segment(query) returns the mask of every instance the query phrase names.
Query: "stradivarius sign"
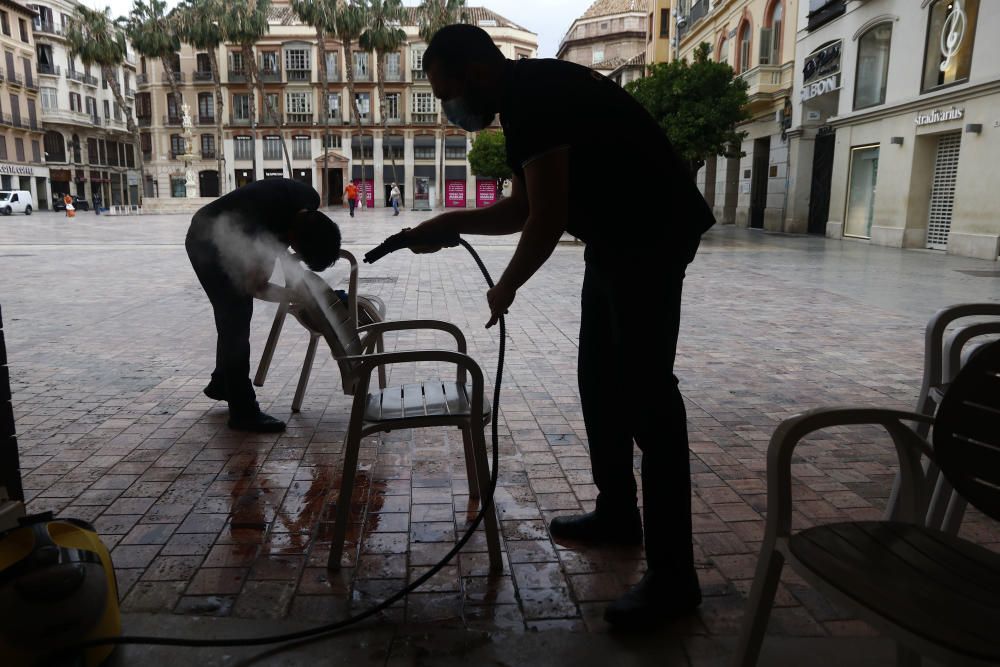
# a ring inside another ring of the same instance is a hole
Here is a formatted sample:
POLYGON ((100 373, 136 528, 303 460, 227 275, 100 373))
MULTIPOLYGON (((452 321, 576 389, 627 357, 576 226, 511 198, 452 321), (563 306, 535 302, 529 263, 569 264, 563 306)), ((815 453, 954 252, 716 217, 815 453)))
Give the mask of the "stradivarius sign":
POLYGON ((917 115, 914 121, 917 126, 929 125, 954 120, 961 120, 964 116, 964 108, 951 107, 951 109, 943 110, 935 110, 921 113, 917 115))

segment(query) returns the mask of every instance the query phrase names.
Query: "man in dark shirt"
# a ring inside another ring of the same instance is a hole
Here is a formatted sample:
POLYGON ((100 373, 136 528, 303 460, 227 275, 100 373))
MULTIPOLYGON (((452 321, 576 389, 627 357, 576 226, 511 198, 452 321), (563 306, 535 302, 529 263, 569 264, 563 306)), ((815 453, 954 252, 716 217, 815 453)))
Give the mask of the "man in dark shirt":
POLYGON ((554 538, 596 543, 641 544, 644 524, 648 570, 642 581, 606 609, 605 618, 611 625, 633 627, 692 611, 702 600, 693 560, 690 508, 690 470, 685 408, 673 369, 679 327, 682 285, 686 265, 694 258, 702 234, 715 222, 712 213, 660 127, 626 91, 593 70, 560 60, 506 60, 485 31, 466 24, 440 29, 424 53, 423 66, 449 120, 472 133, 488 127, 499 112, 506 140, 508 162, 514 173, 512 195, 487 209, 444 213, 410 231, 417 253, 437 250, 420 240, 442 232, 466 234, 521 234, 517 249, 498 283, 486 295, 491 312, 490 327, 513 302, 517 291, 545 262, 565 231, 586 242, 578 368, 578 379, 595 483, 599 492, 595 512, 553 519, 549 527, 554 538), (639 515, 633 465, 633 440, 642 451, 643 519, 639 515), (609 193, 606 184, 610 180, 625 184, 609 193), (608 175, 610 165, 621 165, 625 171, 608 175))
POLYGON ((204 394, 211 398, 228 401, 230 413, 229 426, 233 429, 260 432, 275 432, 285 429, 285 423, 260 411, 249 377, 250 349, 249 342, 253 295, 267 284, 277 257, 291 246, 299 259, 315 271, 323 271, 337 259, 340 248, 340 234, 337 225, 319 210, 320 197, 312 187, 289 179, 266 179, 242 187, 205 206, 194 215, 186 240, 186 249, 193 267, 212 304, 217 331, 216 365, 204 394))

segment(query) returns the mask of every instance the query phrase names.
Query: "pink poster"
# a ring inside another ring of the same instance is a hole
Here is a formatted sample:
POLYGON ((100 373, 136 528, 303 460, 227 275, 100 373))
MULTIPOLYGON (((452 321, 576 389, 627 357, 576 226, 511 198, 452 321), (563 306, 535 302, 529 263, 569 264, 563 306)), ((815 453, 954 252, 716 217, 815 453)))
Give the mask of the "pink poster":
POLYGON ((363 199, 366 203, 366 208, 372 208, 375 206, 373 182, 367 179, 364 183, 364 187, 362 187, 362 181, 359 179, 354 181, 354 182, 360 193, 363 193, 363 199))
POLYGON ((464 208, 466 205, 466 182, 463 180, 448 180, 446 183, 446 208, 464 208))
POLYGON ((497 196, 496 182, 492 180, 477 180, 477 208, 487 207, 495 203, 497 196))

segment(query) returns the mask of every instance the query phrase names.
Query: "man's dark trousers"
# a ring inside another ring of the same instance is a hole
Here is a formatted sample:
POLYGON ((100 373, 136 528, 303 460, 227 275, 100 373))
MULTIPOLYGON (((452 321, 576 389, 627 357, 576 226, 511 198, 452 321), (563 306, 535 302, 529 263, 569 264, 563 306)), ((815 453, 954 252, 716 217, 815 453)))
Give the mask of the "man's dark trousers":
POLYGON ((583 287, 578 373, 583 412, 590 446, 594 481, 598 489, 597 510, 605 517, 628 516, 635 511, 637 490, 633 470, 633 440, 642 451, 643 517, 647 563, 650 569, 663 569, 679 587, 696 586, 692 542, 690 465, 685 408, 673 370, 679 327, 685 260, 672 265, 669 259, 652 257, 628 262, 594 258, 589 252, 583 287))
POLYGON ((231 417, 255 413, 257 409, 255 393, 249 378, 250 352, 250 328, 253 309, 251 295, 238 287, 222 268, 218 251, 205 228, 195 222, 187 236, 186 245, 187 252, 198 278, 212 304, 217 332, 216 365, 212 375, 213 385, 224 387, 228 399, 231 417))

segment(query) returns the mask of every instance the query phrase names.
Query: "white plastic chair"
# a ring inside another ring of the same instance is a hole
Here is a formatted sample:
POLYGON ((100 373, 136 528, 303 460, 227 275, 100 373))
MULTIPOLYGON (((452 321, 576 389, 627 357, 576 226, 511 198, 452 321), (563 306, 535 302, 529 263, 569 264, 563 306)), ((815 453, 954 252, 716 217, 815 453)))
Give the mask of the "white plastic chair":
MULTIPOLYGON (((955 305, 940 309, 927 323, 925 330, 924 372, 916 412, 933 417, 947 388, 957 375, 965 361, 981 347, 1000 334, 1000 303, 969 303, 955 305)), ((964 499, 953 491, 946 478, 940 474, 932 460, 924 459, 923 464, 930 495, 926 524, 954 535, 959 531, 966 507, 964 499)), ((887 505, 892 513, 895 509, 901 479, 897 474, 887 505)), ((925 439, 931 425, 925 422, 916 424, 916 433, 925 439)))
MULTIPOLYGON (((264 385, 285 320, 289 312, 302 323, 290 299, 292 294, 274 285, 269 285, 267 289, 256 294, 254 298, 277 303, 278 307, 253 383, 259 387, 264 385)), ((353 321, 358 324, 379 322, 385 319, 386 308, 384 302, 374 295, 358 295, 358 262, 352 254, 345 250, 340 250, 339 258, 347 261, 349 265, 348 293, 348 311, 353 321)), ((306 326, 310 338, 292 404, 292 412, 300 411, 311 374, 318 342, 321 337, 320 333, 306 326)), ((288 274, 302 271, 283 257, 279 261, 287 281, 288 274)), ((379 367, 379 387, 385 387, 385 368, 379 367)), ((375 343, 377 352, 383 351, 383 342, 380 335, 376 336, 375 343)))
POLYGON ((739 667, 755 666, 783 565, 787 559, 800 575, 836 603, 852 610, 897 641, 898 666, 920 665, 922 654, 947 664, 986 665, 1000 661, 1000 555, 926 524, 930 492, 920 457, 929 458, 958 493, 991 518, 1000 521, 1000 341, 979 351, 943 392, 936 416, 873 408, 818 408, 787 419, 778 426, 769 443, 767 466, 768 500, 765 534, 734 661, 739 667), (901 476, 894 520, 832 523, 792 533, 791 459, 796 443, 816 430, 851 424, 881 425, 890 434, 899 458, 901 476), (933 426, 933 446, 902 422, 906 421, 933 426))
MULTIPOLYGON (((462 432, 471 499, 479 499, 481 489, 487 489, 490 481, 489 462, 483 430, 491 415, 491 406, 484 396, 484 380, 481 368, 467 353, 466 340, 460 329, 451 323, 433 320, 385 321, 358 327, 342 301, 324 281, 314 273, 303 271, 289 281, 291 312, 311 331, 316 331, 327 343, 339 366, 346 393, 353 396, 351 416, 344 448, 345 459, 328 567, 339 570, 350 514, 350 504, 362 438, 375 433, 407 428, 457 426, 462 432), (377 368, 394 364, 432 361, 454 364, 457 370, 454 382, 434 380, 393 387, 380 386, 378 392, 370 392, 371 375, 377 368), (384 333, 395 331, 410 331, 420 329, 438 330, 450 334, 456 341, 457 351, 429 350, 386 352, 376 350, 384 333)), ((484 520, 490 564, 493 570, 502 570, 499 530, 495 510, 490 509, 484 520)))

